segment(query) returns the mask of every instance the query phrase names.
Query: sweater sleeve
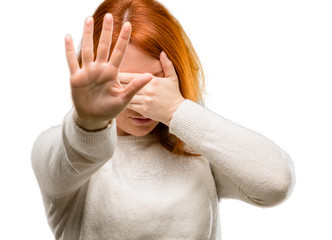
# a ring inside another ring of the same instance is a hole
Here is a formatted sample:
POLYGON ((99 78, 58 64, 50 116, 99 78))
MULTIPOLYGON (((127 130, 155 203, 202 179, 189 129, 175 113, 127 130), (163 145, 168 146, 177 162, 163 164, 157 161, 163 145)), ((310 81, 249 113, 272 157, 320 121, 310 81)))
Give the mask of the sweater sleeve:
POLYGON ((173 116, 170 125, 170 133, 174 134, 192 149, 200 154, 207 159, 210 163, 211 170, 214 178, 219 199, 224 198, 233 198, 245 201, 252 204, 260 206, 273 206, 285 200, 290 194, 293 188, 295 179, 292 162, 288 154, 274 143, 260 134, 243 127, 228 120, 207 109, 196 103, 186 99, 179 107, 173 116))
POLYGON ((32 166, 42 193, 53 198, 59 198, 67 196, 81 187, 90 177, 97 170, 112 157, 116 140, 116 128, 114 120, 105 130, 95 132, 88 132, 79 127, 74 121, 73 116, 73 109, 66 116, 61 126, 51 128, 39 135, 33 146, 31 157, 32 166))

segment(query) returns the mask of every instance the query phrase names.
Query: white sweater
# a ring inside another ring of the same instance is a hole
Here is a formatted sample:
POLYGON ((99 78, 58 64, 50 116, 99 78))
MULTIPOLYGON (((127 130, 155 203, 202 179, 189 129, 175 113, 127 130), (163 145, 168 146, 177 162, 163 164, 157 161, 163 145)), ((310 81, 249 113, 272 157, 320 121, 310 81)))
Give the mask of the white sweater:
POLYGON ((187 147, 202 155, 201 157, 186 157, 173 154, 161 147, 153 135, 147 135, 143 137, 127 136, 117 136, 115 120, 107 129, 97 132, 87 132, 77 126, 73 120, 72 111, 66 116, 62 126, 52 128, 42 133, 35 142, 32 153, 32 163, 42 194, 48 221, 56 239, 75 240, 189 240, 221 239, 218 204, 221 198, 236 198, 260 206, 271 206, 279 203, 288 197, 294 184, 294 175, 291 161, 288 155, 274 143, 261 135, 238 125, 187 99, 177 110, 171 121, 169 131, 184 141, 187 147))

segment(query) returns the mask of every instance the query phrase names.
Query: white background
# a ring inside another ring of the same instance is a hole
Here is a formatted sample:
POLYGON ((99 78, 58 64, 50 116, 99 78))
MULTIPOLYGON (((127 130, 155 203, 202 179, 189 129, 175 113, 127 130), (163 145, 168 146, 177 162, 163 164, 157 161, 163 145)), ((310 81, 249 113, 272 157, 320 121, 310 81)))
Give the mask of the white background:
MULTIPOLYGON (((205 1, 191 0, 162 0, 182 24, 192 41, 202 61, 208 80, 207 107, 219 114, 246 127, 261 133, 271 139, 290 154, 294 162, 297 180, 295 190, 288 201, 274 208, 262 209, 234 200, 224 200, 221 205, 222 240, 253 239, 257 240, 332 239, 331 227, 332 203, 331 183, 332 139, 331 89, 332 71, 332 10, 331 1, 315 0, 234 0, 230 1, 210 0, 205 1)), ((1 164, 0 171, 0 239, 33 239, 38 240, 53 239, 47 223, 39 190, 30 163, 30 152, 34 141, 40 132, 61 122, 71 106, 71 102, 64 48, 64 35, 72 33, 76 47, 80 40, 85 17, 92 14, 101 1, 83 0, 59 1, 19 0, 0 3, 0 105, 1 116, 0 147, 1 164)))

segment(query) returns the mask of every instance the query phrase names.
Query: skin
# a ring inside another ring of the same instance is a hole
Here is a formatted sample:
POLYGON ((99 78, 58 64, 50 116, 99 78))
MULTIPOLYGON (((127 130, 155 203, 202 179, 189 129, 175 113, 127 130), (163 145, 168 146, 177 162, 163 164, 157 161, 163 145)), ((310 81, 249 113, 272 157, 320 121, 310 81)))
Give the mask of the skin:
POLYGON ((124 23, 112 54, 107 62, 110 47, 113 27, 113 20, 112 15, 108 13, 104 18, 103 26, 99 44, 97 50, 96 60, 94 62, 92 32, 93 34, 93 17, 88 17, 85 21, 82 42, 82 66, 80 69, 75 53, 73 41, 70 35, 66 35, 65 42, 67 62, 70 72, 70 82, 73 102, 75 110, 74 115, 75 122, 84 129, 88 131, 97 131, 103 129, 112 121, 116 118, 119 135, 128 135, 143 136, 151 132, 156 125, 161 122, 168 126, 172 117, 176 110, 184 100, 180 92, 176 72, 172 63, 163 52, 160 55, 160 59, 154 59, 135 46, 128 46, 131 32, 131 24, 128 22, 124 23), (132 121, 131 117, 141 117, 153 119, 148 125, 139 126, 132 121), (151 74, 157 74, 155 77, 151 74))
MULTIPOLYGON (((133 45, 129 44, 122 64, 121 64, 119 76, 121 85, 124 87, 127 85, 129 80, 126 76, 130 76, 132 75, 122 73, 150 73, 154 76, 160 77, 164 76, 163 70, 160 61, 146 54, 141 50, 133 45)), ((153 120, 147 124, 141 125, 136 124, 131 118, 145 118, 141 114, 126 107, 116 118, 117 128, 117 134, 120 136, 132 135, 139 136, 143 136, 151 132, 159 122, 153 120)))

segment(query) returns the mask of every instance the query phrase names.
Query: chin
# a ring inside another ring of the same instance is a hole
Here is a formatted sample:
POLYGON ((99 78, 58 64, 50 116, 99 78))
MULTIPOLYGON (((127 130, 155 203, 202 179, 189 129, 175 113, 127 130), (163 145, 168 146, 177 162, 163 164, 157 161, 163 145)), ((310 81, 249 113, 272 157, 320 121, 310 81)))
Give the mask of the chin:
POLYGON ((140 132, 135 132, 132 134, 131 135, 139 137, 145 136, 151 133, 153 131, 151 130, 152 131, 140 132))
POLYGON ((139 137, 145 136, 151 133, 156 126, 157 126, 159 122, 154 122, 150 124, 148 125, 150 126, 137 126, 129 124, 121 124, 120 121, 118 125, 117 123, 117 132, 119 136, 131 135, 139 137))

